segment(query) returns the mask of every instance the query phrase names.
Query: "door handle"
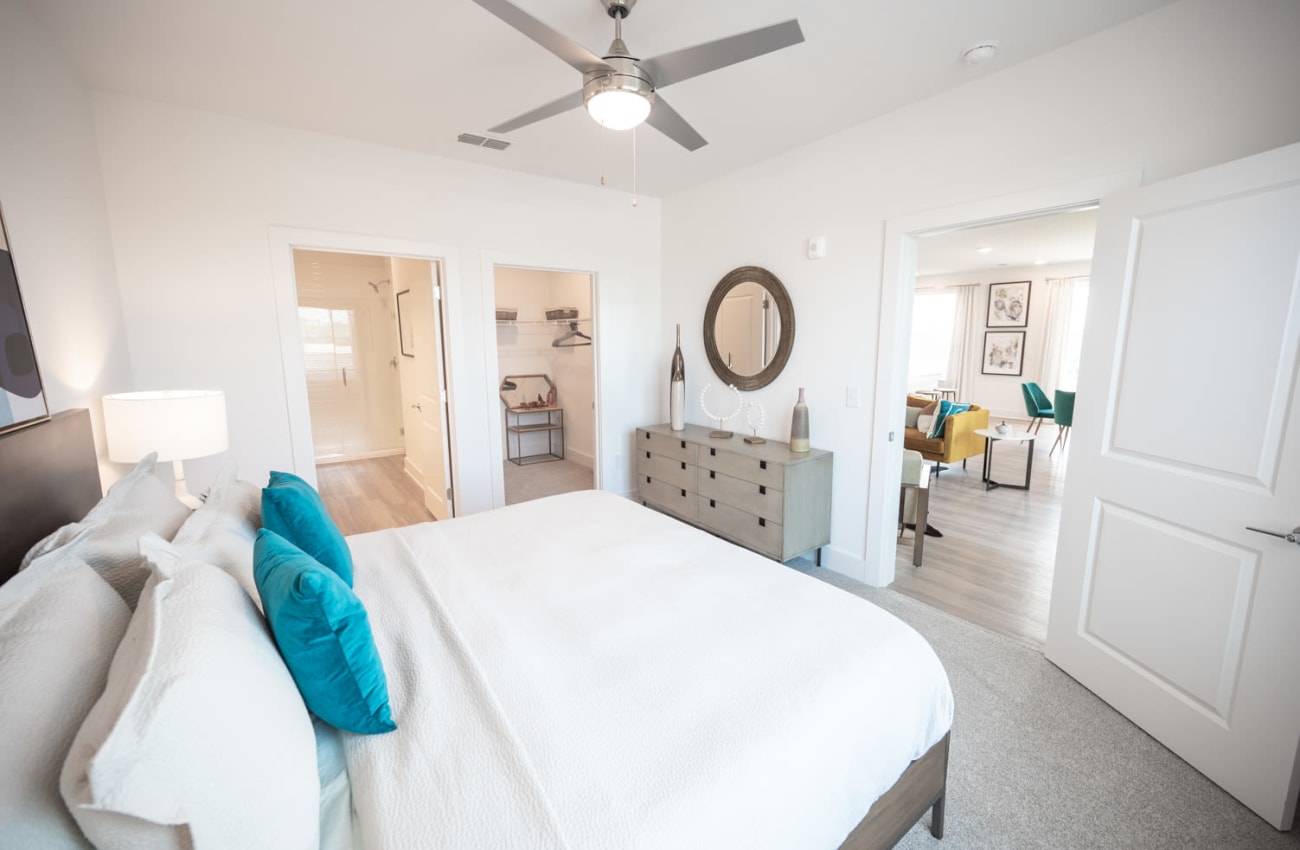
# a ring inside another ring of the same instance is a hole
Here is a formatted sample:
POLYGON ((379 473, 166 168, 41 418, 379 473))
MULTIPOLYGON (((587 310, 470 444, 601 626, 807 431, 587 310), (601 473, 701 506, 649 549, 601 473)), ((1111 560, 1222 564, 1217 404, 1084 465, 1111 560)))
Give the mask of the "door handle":
POLYGON ((1280 538, 1288 542, 1300 544, 1300 527, 1295 528, 1291 533, 1282 533, 1251 527, 1247 527, 1248 530, 1263 534, 1280 538))

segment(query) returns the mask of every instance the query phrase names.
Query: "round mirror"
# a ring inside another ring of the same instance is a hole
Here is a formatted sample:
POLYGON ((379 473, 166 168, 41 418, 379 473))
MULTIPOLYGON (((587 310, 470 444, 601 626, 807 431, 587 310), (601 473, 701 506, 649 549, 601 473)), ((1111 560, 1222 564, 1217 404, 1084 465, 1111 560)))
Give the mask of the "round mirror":
POLYGON ((709 300, 704 319, 704 339, 706 352, 711 366, 718 377, 742 390, 754 390, 768 385, 780 374, 788 359, 794 341, 795 323, 792 303, 785 288, 776 276, 761 267, 745 266, 731 270, 716 286, 709 300))

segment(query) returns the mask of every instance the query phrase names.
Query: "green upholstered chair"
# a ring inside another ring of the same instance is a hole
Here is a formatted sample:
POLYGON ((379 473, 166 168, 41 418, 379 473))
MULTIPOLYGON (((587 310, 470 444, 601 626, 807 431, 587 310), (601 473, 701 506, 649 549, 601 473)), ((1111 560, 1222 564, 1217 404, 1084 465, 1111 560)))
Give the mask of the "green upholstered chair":
POLYGON ((1049 458, 1059 443, 1064 452, 1071 425, 1076 393, 1073 391, 1056 390, 1054 394, 1054 410, 1053 419, 1058 428, 1058 434, 1049 453, 1049 458))
POLYGON ((1021 384, 1027 413, 1031 421, 1027 431, 1032 430, 1035 434, 1040 427, 1044 418, 1054 416, 1053 406, 1039 385, 1034 382, 1025 382, 1021 384))

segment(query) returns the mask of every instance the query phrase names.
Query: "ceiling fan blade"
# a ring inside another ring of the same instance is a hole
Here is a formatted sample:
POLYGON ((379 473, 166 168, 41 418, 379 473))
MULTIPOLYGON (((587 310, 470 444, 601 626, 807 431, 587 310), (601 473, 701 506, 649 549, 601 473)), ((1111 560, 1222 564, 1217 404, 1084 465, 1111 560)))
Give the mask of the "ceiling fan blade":
POLYGON ((581 90, 566 95, 551 102, 493 127, 488 128, 491 133, 507 133, 519 128, 583 105, 583 95, 581 90))
POLYGON ((639 62, 640 67, 648 73, 657 89, 802 42, 804 38, 797 20, 793 19, 785 22, 669 53, 639 62))
POLYGON ((647 123, 690 151, 694 151, 706 145, 707 141, 678 113, 660 96, 656 95, 655 102, 647 119, 647 123))
POLYGON ((602 59, 530 15, 506 0, 472 0, 478 5, 496 16, 558 57, 569 65, 582 72, 607 68, 608 66, 602 59))

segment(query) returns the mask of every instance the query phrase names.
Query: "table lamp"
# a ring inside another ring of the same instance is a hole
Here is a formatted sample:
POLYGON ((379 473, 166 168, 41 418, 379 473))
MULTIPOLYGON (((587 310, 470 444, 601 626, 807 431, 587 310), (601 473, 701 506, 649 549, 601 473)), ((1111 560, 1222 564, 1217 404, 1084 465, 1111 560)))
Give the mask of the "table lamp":
POLYGON ((227 419, 224 393, 219 391, 170 390, 111 394, 102 398, 106 439, 111 462, 135 463, 151 452, 157 452, 159 461, 172 461, 177 498, 196 509, 201 503, 187 491, 182 460, 202 457, 225 451, 228 447, 227 419))

